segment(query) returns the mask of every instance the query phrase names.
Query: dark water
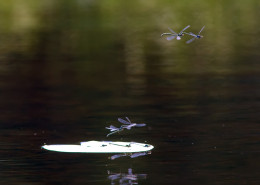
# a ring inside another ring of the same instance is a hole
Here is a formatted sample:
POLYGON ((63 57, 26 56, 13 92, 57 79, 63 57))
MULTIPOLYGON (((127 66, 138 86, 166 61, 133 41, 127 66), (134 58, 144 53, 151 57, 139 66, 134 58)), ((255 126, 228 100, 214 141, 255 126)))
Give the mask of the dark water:
POLYGON ((236 1, 210 2, 202 0, 194 1, 121 1, 64 1, 4 1, 0 3, 0 130, 0 184, 124 184, 130 181, 111 180, 111 174, 120 173, 122 178, 131 168, 134 174, 140 174, 133 182, 140 184, 223 184, 260 185, 259 169, 260 157, 259 138, 260 134, 259 121, 260 96, 259 33, 259 1, 236 1), (135 122, 146 122, 147 127, 125 131, 118 135, 111 136, 108 140, 146 142, 155 146, 151 154, 137 158, 123 157, 112 161, 109 154, 73 154, 49 152, 41 149, 42 144, 71 144, 91 140, 107 140, 105 126, 112 124, 117 125, 117 117, 130 117, 135 122), (177 31, 190 24, 189 31, 198 32, 202 26, 207 25, 203 32, 204 38, 187 45, 185 36, 181 41, 174 40, 170 42, 160 37, 160 33, 167 32, 168 26, 177 31))

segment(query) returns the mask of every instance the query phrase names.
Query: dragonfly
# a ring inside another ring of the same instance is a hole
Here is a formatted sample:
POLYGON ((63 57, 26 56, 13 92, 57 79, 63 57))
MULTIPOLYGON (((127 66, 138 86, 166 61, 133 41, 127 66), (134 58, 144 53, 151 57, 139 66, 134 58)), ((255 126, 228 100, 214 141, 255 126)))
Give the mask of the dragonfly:
POLYGON ((111 133, 107 134, 107 137, 111 135, 119 132, 123 130, 124 128, 123 127, 119 127, 119 128, 112 125, 108 126, 110 127, 104 127, 109 130, 111 131, 109 132, 111 133))
POLYGON ((141 179, 145 179, 147 178, 147 174, 134 174, 132 169, 130 167, 128 170, 128 173, 113 173, 109 171, 107 171, 108 175, 109 175, 108 178, 109 179, 111 180, 111 185, 113 185, 117 184, 115 181, 118 181, 118 184, 129 184, 130 185, 138 184, 138 180, 141 179))
POLYGON ((129 130, 133 127, 142 127, 147 125, 144 123, 138 123, 140 124, 136 123, 132 123, 128 117, 124 117, 126 118, 126 120, 119 118, 118 119, 119 122, 125 124, 120 127, 120 128, 124 129, 125 128, 129 130))
POLYGON ((180 40, 182 36, 185 36, 183 35, 188 33, 184 32, 186 29, 190 27, 190 25, 186 26, 183 30, 180 30, 182 31, 178 33, 174 32, 171 28, 167 28, 169 29, 171 33, 162 33, 161 36, 167 35, 171 35, 169 36, 165 39, 170 40, 171 40, 175 38, 175 36, 177 40, 180 40))
POLYGON ((206 26, 203 26, 200 31, 199 31, 197 35, 191 32, 190 32, 186 34, 190 35, 194 37, 186 42, 188 44, 192 42, 196 39, 199 39, 203 37, 201 34, 200 36, 200 34, 204 28, 206 26))

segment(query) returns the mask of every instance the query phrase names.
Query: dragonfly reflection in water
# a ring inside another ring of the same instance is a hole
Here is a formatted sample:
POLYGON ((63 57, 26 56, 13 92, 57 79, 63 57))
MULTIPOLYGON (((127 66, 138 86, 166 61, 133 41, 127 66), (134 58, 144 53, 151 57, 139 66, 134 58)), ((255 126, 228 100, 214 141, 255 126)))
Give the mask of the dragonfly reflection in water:
POLYGON ((204 28, 206 26, 203 26, 200 31, 199 31, 197 35, 191 32, 190 32, 186 34, 190 35, 194 37, 186 42, 188 44, 192 42, 196 39, 199 39, 203 37, 201 34, 200 36, 200 34, 204 28))
POLYGON ((151 151, 146 151, 148 152, 143 152, 129 153, 120 154, 116 154, 110 157, 111 160, 117 159, 117 158, 129 156, 131 158, 136 158, 141 156, 145 156, 146 155, 151 154, 151 151))
POLYGON ((177 34, 178 33, 174 32, 171 28, 167 28, 169 29, 171 33, 162 33, 161 36, 167 35, 171 35, 166 38, 167 40, 171 40, 175 38, 175 36, 177 40, 180 40, 182 36, 185 36, 183 35, 188 33, 184 32, 186 29, 190 27, 190 25, 187 26, 177 34))
POLYGON ((109 171, 108 172, 108 176, 109 174, 108 179, 112 180, 111 181, 111 185, 117 184, 115 182, 117 179, 120 185, 121 185, 125 184, 123 185, 129 185, 138 184, 138 179, 146 179, 147 175, 148 174, 133 174, 133 171, 130 167, 128 170, 128 173, 113 173, 109 171))

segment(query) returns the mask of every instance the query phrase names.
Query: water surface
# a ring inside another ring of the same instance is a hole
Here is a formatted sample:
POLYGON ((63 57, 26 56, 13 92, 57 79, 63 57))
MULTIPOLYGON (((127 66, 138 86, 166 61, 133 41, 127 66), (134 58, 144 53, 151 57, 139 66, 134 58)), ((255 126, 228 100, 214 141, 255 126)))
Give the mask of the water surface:
POLYGON ((0 124, 1 129, 0 136, 1 158, 0 183, 8 184, 120 184, 119 180, 111 181, 108 176, 115 173, 127 174, 130 168, 134 174, 143 174, 138 180, 138 184, 259 184, 259 101, 260 97, 259 54, 259 2, 255 0, 247 1, 210 2, 203 0, 193 2, 151 1, 118 2, 114 1, 70 1, 65 0, 56 2, 50 1, 38 2, 32 1, 19 1, 1 2, 0 31, 0 124), (112 140, 146 142, 155 146, 151 154, 137 158, 124 157, 113 160, 109 160, 110 154, 73 154, 50 152, 41 149, 42 144, 73 144, 90 140, 112 140), (188 30, 196 33, 203 25, 207 25, 202 33, 204 38, 187 45, 188 36, 179 41, 175 40, 170 42, 160 37, 161 33, 168 31, 169 26, 177 32, 189 24, 192 26, 188 30), (117 118, 126 116, 135 122, 144 122, 148 125, 143 128, 137 128, 106 138, 108 131, 104 128, 112 124, 119 126, 117 118))

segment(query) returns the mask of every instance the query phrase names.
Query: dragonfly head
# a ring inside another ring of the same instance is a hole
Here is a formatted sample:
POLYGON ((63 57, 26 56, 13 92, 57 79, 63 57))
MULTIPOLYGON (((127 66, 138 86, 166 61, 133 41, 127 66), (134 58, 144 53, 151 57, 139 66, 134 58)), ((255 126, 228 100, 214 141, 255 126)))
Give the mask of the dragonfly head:
POLYGON ((203 38, 203 36, 201 35, 196 36, 199 38, 203 38))
POLYGON ((124 130, 122 129, 127 128, 123 126, 125 125, 123 125, 119 127, 119 131, 124 130))

